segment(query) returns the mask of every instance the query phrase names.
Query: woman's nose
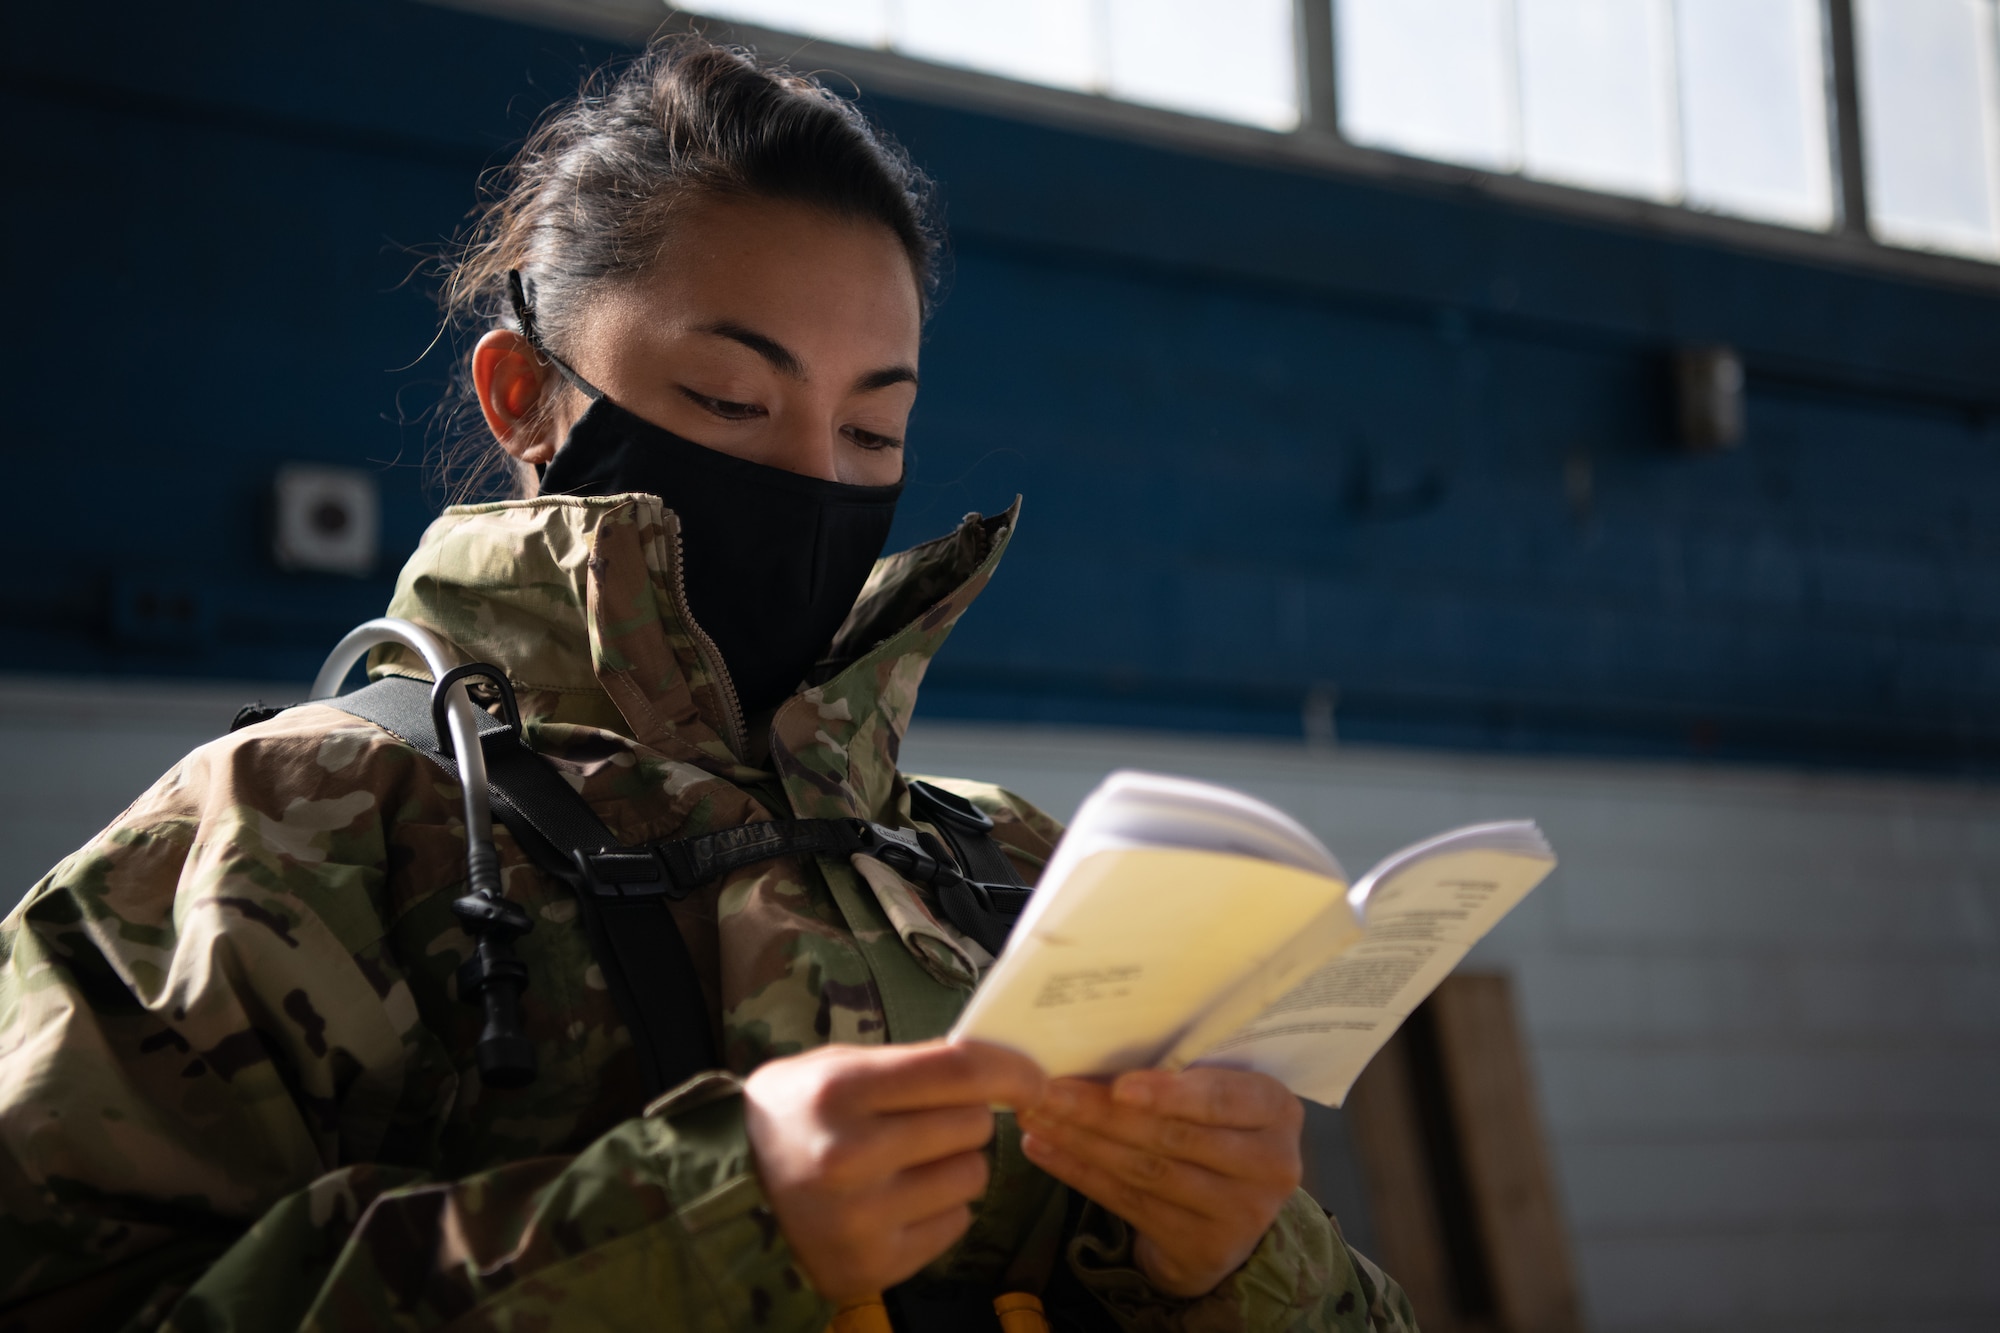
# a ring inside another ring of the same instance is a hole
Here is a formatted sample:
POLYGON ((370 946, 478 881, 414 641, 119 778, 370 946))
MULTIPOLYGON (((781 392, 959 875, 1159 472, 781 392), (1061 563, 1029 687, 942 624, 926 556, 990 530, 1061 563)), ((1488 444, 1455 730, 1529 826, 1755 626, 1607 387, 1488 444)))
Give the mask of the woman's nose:
POLYGON ((778 434, 777 447, 768 460, 772 465, 801 475, 829 481, 840 481, 839 467, 841 438, 832 423, 823 419, 814 420, 801 416, 784 421, 778 434))

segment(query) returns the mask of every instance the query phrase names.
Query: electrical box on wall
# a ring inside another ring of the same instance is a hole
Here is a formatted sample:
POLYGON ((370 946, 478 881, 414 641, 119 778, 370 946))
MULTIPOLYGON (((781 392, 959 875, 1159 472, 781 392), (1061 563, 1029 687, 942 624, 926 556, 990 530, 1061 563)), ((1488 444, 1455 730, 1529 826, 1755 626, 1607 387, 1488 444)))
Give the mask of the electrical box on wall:
POLYGON ((1700 346, 1678 349, 1674 360, 1678 422, 1677 436, 1680 447, 1691 452, 1705 452, 1736 447, 1744 435, 1744 367, 1738 352, 1728 346, 1700 346))
POLYGON ((273 554, 279 566, 287 570, 365 576, 373 571, 378 559, 381 524, 381 505, 378 478, 363 470, 291 463, 279 469, 274 490, 273 554))

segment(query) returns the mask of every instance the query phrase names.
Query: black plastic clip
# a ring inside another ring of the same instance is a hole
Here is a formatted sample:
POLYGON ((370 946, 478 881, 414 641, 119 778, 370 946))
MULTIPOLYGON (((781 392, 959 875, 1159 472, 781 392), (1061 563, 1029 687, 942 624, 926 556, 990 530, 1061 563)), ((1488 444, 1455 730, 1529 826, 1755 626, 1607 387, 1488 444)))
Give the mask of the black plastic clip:
POLYGON ((497 686, 505 722, 517 740, 521 737, 522 723, 517 700, 510 681, 500 668, 490 663, 474 662, 452 668, 438 678, 431 691, 431 710, 434 729, 442 752, 449 748, 451 733, 448 723, 447 698, 449 688, 459 681, 474 678, 484 679, 497 686))
POLYGON ((873 822, 855 821, 860 826, 858 851, 875 857, 904 878, 925 885, 937 885, 941 879, 958 878, 957 869, 942 846, 918 831, 894 829, 873 822))
POLYGON ((666 863, 657 850, 649 846, 640 848, 604 848, 594 852, 577 851, 572 855, 588 891, 600 897, 645 898, 662 896, 674 902, 685 898, 690 890, 670 873, 666 863))

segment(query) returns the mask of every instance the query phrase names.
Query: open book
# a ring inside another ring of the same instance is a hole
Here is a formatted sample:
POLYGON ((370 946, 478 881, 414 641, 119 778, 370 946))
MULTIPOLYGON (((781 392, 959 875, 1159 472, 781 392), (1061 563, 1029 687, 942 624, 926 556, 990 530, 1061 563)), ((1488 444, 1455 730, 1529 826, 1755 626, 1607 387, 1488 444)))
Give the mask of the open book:
POLYGON ((1136 1068, 1220 1065, 1267 1072, 1304 1097, 1337 1107, 1369 1060, 1477 941, 1554 868, 1554 855, 1534 824, 1521 821, 1476 825, 1440 835, 1393 854, 1351 886, 1331 853, 1294 819, 1240 792, 1183 779, 1121 770, 1088 796, 1045 870, 1027 910, 951 1034, 1024 1051, 1053 1075, 1108 1075, 1136 1068))

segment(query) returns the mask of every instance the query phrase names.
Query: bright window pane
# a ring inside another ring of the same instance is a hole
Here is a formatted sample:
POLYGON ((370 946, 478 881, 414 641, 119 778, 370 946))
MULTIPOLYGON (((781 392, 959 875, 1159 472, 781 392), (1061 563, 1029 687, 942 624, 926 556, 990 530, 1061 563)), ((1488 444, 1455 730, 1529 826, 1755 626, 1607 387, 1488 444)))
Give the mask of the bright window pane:
POLYGON ((1803 226, 1827 227, 1834 221, 1821 0, 1676 0, 1686 199, 1696 206, 1803 226))
POLYGON ((917 58, 973 68, 1037 83, 1081 89, 1101 87, 1092 0, 900 0, 900 19, 892 40, 897 49, 917 58))
POLYGON ((815 36, 858 46, 887 45, 890 35, 889 14, 890 0, 703 0, 689 7, 705 15, 815 36))
POLYGON ((1677 198, 1680 191, 1672 74, 1672 33, 1667 0, 1517 0, 1524 172, 1536 176, 1610 191, 1667 199, 1677 198))
POLYGON ((1336 52, 1340 127, 1349 140, 1402 152, 1506 170, 1518 165, 1509 4, 1504 0, 1336 0, 1336 52))
POLYGON ((1293 0, 1235 0, 1223 7, 1210 0, 1109 0, 1108 92, 1119 98, 1283 130, 1295 128, 1299 121, 1293 0))
POLYGON ((1859 86, 1871 224, 1880 239, 1899 244, 1991 256, 2000 253, 2000 227, 1996 227, 1995 25, 1993 0, 1860 0, 1856 5, 1859 86))

